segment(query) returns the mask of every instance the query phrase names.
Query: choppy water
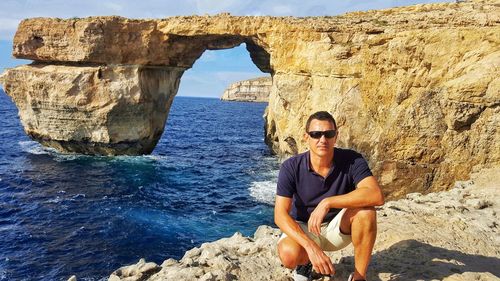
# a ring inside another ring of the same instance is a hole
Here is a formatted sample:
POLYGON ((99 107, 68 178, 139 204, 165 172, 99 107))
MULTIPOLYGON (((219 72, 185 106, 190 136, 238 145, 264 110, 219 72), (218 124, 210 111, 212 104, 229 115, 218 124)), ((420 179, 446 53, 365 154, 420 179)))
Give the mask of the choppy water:
POLYGON ((250 236, 259 224, 272 224, 272 203, 278 163, 263 142, 263 114, 266 104, 222 102, 216 99, 178 97, 174 100, 165 133, 151 156, 96 157, 80 155, 64 155, 42 147, 25 136, 17 116, 17 109, 4 93, 0 92, 1 141, 0 146, 0 280, 65 280, 74 273, 81 280, 97 280, 108 277, 113 270, 123 265, 137 262, 140 257, 159 263, 170 257, 180 258, 186 250, 205 242, 231 235, 237 231, 250 236))

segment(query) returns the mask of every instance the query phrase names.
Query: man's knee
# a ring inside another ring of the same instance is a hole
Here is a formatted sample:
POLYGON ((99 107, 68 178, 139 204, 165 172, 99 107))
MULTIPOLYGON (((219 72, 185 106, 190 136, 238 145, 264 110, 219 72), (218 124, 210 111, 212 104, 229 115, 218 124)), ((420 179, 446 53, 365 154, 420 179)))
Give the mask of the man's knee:
POLYGON ((368 233, 377 233, 376 211, 374 207, 365 207, 363 208, 359 208, 356 212, 351 221, 351 225, 357 229, 358 229, 363 232, 368 233))
POLYGON ((342 233, 347 234, 351 234, 351 225, 356 224, 376 226, 376 211, 374 207, 360 207, 362 208, 357 208, 347 209, 346 213, 342 219, 341 225, 341 229, 342 233))
POLYGON ((289 242, 291 241, 281 241, 278 245, 278 255, 284 267, 292 269, 303 262, 305 253, 302 250, 300 246, 296 245, 291 245, 294 244, 289 242))
POLYGON ((376 222, 376 211, 374 207, 364 207, 362 208, 357 208, 354 215, 354 219, 355 219, 362 222, 368 223, 372 223, 376 222))

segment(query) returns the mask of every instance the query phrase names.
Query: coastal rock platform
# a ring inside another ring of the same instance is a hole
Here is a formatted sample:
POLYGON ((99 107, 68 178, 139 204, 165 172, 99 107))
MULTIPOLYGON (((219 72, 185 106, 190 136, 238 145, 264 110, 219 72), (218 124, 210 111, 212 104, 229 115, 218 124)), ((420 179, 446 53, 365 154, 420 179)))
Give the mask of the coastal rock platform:
MULTIPOLYGON (((417 193, 408 194, 404 199, 388 202, 378 210, 378 235, 367 280, 454 280, 500 280, 500 236, 499 227, 500 197, 500 168, 477 171, 469 181, 456 182, 452 190, 424 195, 417 193)), ((238 233, 229 238, 224 238, 187 251, 181 260, 167 259, 160 266, 141 260, 138 264, 122 267, 111 274, 109 281, 125 280, 129 281, 148 280, 291 280, 291 271, 282 267, 276 253, 276 245, 281 232, 277 229, 267 226, 260 226, 252 237, 245 237, 238 233)), ((329 254, 336 268, 337 274, 333 280, 345 281, 353 269, 353 249, 351 244, 346 249, 329 254)))

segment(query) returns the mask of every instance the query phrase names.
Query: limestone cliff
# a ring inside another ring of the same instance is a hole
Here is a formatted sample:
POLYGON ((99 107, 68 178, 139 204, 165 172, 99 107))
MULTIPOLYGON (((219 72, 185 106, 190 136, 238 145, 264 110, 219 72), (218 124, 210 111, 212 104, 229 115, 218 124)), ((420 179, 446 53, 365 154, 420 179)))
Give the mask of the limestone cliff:
POLYGON ((268 102, 270 90, 272 85, 272 79, 269 77, 261 77, 248 80, 241 81, 231 84, 224 92, 220 100, 231 101, 237 101, 260 102, 268 102))
POLYGON ((6 75, 7 81, 4 85, 4 91, 10 95, 19 109, 19 115, 25 131, 29 136, 43 144, 63 151, 96 154, 125 154, 148 153, 152 151, 163 132, 169 109, 177 89, 182 70, 141 66, 79 66, 40 64, 26 65, 9 70, 6 75))
POLYGON ((237 17, 228 15, 177 17, 163 19, 135 20, 118 17, 94 17, 79 19, 34 18, 22 21, 14 38, 13 56, 34 60, 34 64, 8 70, 0 79, 7 93, 16 102, 25 131, 34 139, 64 151, 107 154, 137 154, 150 152, 161 135, 170 103, 177 91, 180 77, 206 50, 231 48, 245 42, 252 59, 258 68, 272 75, 272 84, 266 116, 266 141, 277 154, 293 154, 307 149, 303 137, 306 117, 317 110, 329 110, 337 118, 340 132, 338 145, 359 150, 366 156, 389 197, 400 197, 411 191, 429 192, 448 188, 456 179, 466 179, 474 166, 496 166, 500 164, 499 133, 500 116, 500 1, 479 1, 421 5, 376 11, 359 12, 333 17, 296 18, 288 17, 237 17))

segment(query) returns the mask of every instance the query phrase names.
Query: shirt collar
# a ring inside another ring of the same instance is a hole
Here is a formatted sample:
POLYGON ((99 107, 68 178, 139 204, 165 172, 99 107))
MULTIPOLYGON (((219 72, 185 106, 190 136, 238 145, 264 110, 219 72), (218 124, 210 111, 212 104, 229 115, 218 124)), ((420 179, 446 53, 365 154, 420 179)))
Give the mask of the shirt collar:
POLYGON ((306 156, 306 163, 308 171, 312 172, 314 171, 311 166, 310 161, 310 151, 307 151, 306 156))
MULTIPOLYGON (((314 171, 311 166, 310 161, 310 151, 309 149, 306 153, 306 162, 305 160, 307 167, 308 171, 313 172, 315 172, 314 171)), ((334 152, 333 163, 332 167, 330 168, 330 172, 332 171, 334 167, 338 165, 338 161, 337 158, 339 158, 334 156, 339 153, 337 153, 337 148, 334 148, 334 152)))

